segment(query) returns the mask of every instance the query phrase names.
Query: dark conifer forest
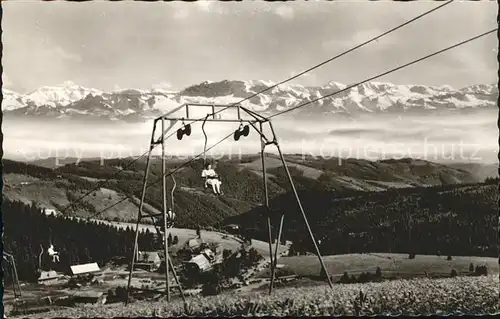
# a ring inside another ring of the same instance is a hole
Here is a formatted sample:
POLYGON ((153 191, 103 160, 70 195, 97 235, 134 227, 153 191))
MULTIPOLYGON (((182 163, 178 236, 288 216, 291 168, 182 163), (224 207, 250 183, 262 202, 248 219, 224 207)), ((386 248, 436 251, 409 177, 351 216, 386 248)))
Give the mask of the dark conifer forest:
MULTIPOLYGON (((498 204, 499 198, 498 179, 490 179, 483 183, 464 185, 453 185, 399 189, 392 189, 382 192, 353 192, 348 195, 339 196, 338 192, 311 190, 299 190, 299 195, 310 225, 317 241, 321 241, 320 250, 323 255, 354 253, 384 252, 389 253, 430 254, 494 257, 498 256, 498 204)), ((281 213, 285 214, 283 234, 281 240, 292 240, 294 253, 303 253, 315 251, 292 192, 271 199, 270 207, 274 225, 278 226, 281 213)), ((267 241, 267 215, 261 205, 244 214, 228 218, 225 222, 240 224, 246 231, 246 236, 267 241)), ((278 227, 273 227, 274 237, 278 227)))
MULTIPOLYGON (((53 269, 65 273, 69 273, 71 265, 92 262, 97 262, 100 267, 118 257, 130 257, 133 247, 134 232, 131 228, 125 229, 119 229, 112 226, 48 215, 34 205, 27 205, 23 203, 10 201, 4 198, 2 205, 3 223, 4 221, 3 250, 13 255, 16 263, 19 279, 23 281, 36 281, 38 277, 39 257, 42 244, 44 251, 41 264, 43 270, 53 269), (54 244, 54 249, 60 253, 60 262, 54 265, 46 253, 49 243, 54 244)), ((147 250, 153 248, 155 244, 155 238, 152 233, 147 232, 139 236, 140 246, 147 250)))

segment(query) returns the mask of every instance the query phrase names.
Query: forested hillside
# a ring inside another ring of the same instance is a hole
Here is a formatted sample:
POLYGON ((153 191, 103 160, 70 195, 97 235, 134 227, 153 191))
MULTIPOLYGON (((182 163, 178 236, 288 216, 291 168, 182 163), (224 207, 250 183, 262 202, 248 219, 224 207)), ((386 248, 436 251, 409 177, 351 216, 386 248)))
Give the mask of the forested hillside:
MULTIPOLYGON (((424 178, 445 172, 463 176, 465 181, 472 177, 461 171, 455 171, 430 163, 416 167, 405 161, 387 162, 380 164, 364 163, 359 169, 355 169, 361 162, 353 162, 335 170, 333 163, 301 162, 300 164, 290 156, 290 169, 311 226, 318 240, 323 254, 366 252, 404 252, 459 255, 496 256, 498 247, 497 221, 498 197, 498 179, 491 179, 484 183, 460 184, 445 182, 433 187, 415 187, 366 190, 336 186, 335 175, 351 176, 358 184, 372 182, 359 174, 385 174, 392 169, 399 176, 406 174, 406 178, 415 180, 416 186, 424 178)), ((61 253, 60 267, 67 268, 71 264, 95 261, 101 264, 108 262, 112 256, 129 256, 133 233, 129 230, 118 230, 107 226, 47 216, 31 203, 61 211, 88 191, 94 189, 102 179, 111 178, 100 190, 92 193, 73 208, 67 210, 66 215, 90 216, 122 199, 128 200, 122 204, 104 212, 100 218, 117 219, 134 218, 137 211, 137 202, 142 184, 144 162, 138 161, 116 176, 112 175, 130 163, 130 159, 106 161, 103 166, 98 162, 83 162, 78 165, 67 165, 55 170, 4 160, 4 191, 3 214, 5 228, 4 239, 5 251, 13 253, 19 266, 20 278, 33 280, 36 276, 41 243, 45 247, 51 241, 61 253)), ((200 225, 240 224, 249 237, 267 240, 266 216, 262 209, 262 175, 258 168, 258 156, 236 161, 219 161, 216 166, 222 177, 225 195, 217 198, 202 188, 203 182, 199 175, 202 165, 202 160, 195 161, 176 172, 175 208, 177 215, 176 227, 195 228, 200 225)), ((293 250, 301 252, 313 251, 283 168, 270 160, 268 167, 270 203, 275 221, 281 211, 286 213, 283 238, 294 241, 293 250)), ((159 161, 154 160, 146 200, 155 209, 161 209, 161 166, 159 161)), ((146 246, 153 246, 152 234, 142 239, 146 246)), ((180 168, 182 161, 169 163, 169 169, 180 168)))
MULTIPOLYGON (((134 162, 132 158, 82 161, 53 169, 12 161, 4 160, 4 195, 9 199, 29 204, 34 201, 45 207, 63 211, 65 215, 70 215, 86 217, 90 216, 117 221, 131 221, 136 218, 146 162, 143 158, 134 162), (91 191, 89 195, 79 199, 91 191)), ((297 189, 312 193, 327 192, 336 198, 350 196, 359 192, 383 191, 390 188, 404 188, 437 185, 448 185, 477 182, 477 177, 463 170, 425 161, 408 159, 381 161, 372 161, 353 159, 323 159, 297 155, 286 155, 289 169, 297 189)), ((239 215, 263 204, 263 186, 260 156, 253 154, 238 158, 206 159, 214 164, 222 180, 223 196, 215 197, 210 189, 204 189, 201 174, 204 160, 198 159, 185 166, 185 159, 169 158, 167 162, 167 172, 176 170, 174 176, 176 184, 174 195, 177 227, 192 228, 201 225, 217 226, 227 218, 239 215)), ((281 162, 274 154, 266 154, 269 197, 273 198, 287 193, 291 188, 281 162)), ((162 209, 162 199, 161 160, 155 156, 152 161, 148 186, 145 199, 153 211, 162 209)), ((168 197, 170 198, 173 182, 172 178, 168 177, 168 197)))
MULTIPOLYGON (((498 255, 498 179, 492 179, 480 184, 442 186, 422 188, 392 189, 382 192, 372 192, 353 194, 349 197, 339 197, 334 193, 328 191, 322 192, 307 190, 299 191, 299 195, 311 226, 317 240, 321 240, 320 249, 323 254, 357 253, 368 252, 394 252, 424 254, 472 255, 493 257, 498 255)), ((278 217, 281 211, 285 213, 283 238, 294 241, 293 249, 300 252, 315 251, 292 193, 287 193, 276 198, 270 202, 274 223, 278 226, 278 217)), ((226 223, 237 223, 248 230, 248 235, 254 238, 267 239, 266 215, 261 206, 245 214, 226 219, 226 223)), ((272 230, 276 232, 277 226, 272 230)))

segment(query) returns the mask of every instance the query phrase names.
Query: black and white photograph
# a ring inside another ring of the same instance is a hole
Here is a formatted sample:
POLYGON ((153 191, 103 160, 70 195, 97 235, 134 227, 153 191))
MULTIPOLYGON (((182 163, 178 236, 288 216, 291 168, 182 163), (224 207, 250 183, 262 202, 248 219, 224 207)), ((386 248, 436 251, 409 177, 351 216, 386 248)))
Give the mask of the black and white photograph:
POLYGON ((209 1, 7 1, 2 1, 2 87, 1 92, 2 172, 2 248, 3 318, 225 317, 394 316, 500 315, 499 199, 499 60, 498 3, 494 1, 209 1))

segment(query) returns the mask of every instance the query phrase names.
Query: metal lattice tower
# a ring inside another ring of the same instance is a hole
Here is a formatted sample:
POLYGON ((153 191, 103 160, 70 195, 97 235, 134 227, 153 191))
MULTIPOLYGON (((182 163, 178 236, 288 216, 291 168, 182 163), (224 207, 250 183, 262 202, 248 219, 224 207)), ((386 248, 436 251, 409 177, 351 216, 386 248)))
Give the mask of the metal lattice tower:
MULTIPOLYGON (((313 243, 322 268, 327 278, 329 285, 333 288, 332 283, 312 231, 310 227, 287 165, 282 152, 271 120, 259 114, 238 105, 203 104, 197 103, 182 104, 172 111, 155 119, 153 126, 143 182, 142 192, 136 226, 133 254, 131 259, 127 293, 127 302, 128 302, 134 263, 138 250, 138 238, 140 221, 144 218, 159 216, 143 213, 145 195, 148 184, 148 177, 151 164, 152 150, 158 144, 162 144, 162 177, 163 209, 164 227, 163 244, 165 259, 166 289, 167 301, 170 301, 169 269, 173 273, 177 286, 185 302, 185 300, 179 280, 168 254, 168 241, 167 212, 170 208, 174 212, 173 201, 173 189, 172 193, 172 205, 168 207, 167 191, 166 152, 165 154, 166 136, 173 127, 181 120, 182 127, 177 133, 183 129, 189 133, 181 133, 181 139, 183 134, 190 135, 191 129, 190 124, 185 125, 185 121, 192 123, 201 122, 239 123, 248 125, 259 134, 261 145, 261 157, 263 177, 264 200, 263 205, 267 213, 267 221, 269 240, 269 255, 271 263, 271 270, 269 294, 272 293, 276 272, 277 260, 285 214, 281 213, 275 248, 273 253, 273 246, 271 214, 269 203, 268 187, 264 152, 266 147, 272 145, 276 147, 283 166, 309 235, 313 243), (200 108, 207 108, 211 111, 202 118, 193 119, 192 112, 200 108), (158 122, 161 122, 161 133, 159 138, 155 138, 158 122), (264 129, 267 124, 271 137, 265 134, 264 129), (169 121, 169 127, 165 126, 165 121, 169 121)), ((204 156, 207 151, 205 142, 204 156)))

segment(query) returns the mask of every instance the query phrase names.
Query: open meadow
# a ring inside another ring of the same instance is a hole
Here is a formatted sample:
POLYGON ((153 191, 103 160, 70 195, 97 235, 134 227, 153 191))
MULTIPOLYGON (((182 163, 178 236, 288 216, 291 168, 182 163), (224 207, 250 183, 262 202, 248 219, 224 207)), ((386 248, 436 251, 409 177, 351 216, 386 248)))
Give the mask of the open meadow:
MULTIPOLYGON (((431 277, 445 277, 450 276, 451 271, 454 270, 459 274, 464 274, 469 272, 470 263, 473 267, 486 265, 489 273, 499 273, 499 267, 497 258, 480 257, 452 256, 452 260, 447 260, 447 256, 420 255, 416 255, 414 259, 408 259, 408 254, 368 253, 366 254, 355 254, 328 256, 323 256, 328 271, 330 276, 337 280, 346 272, 350 275, 358 275, 363 272, 375 273, 377 268, 380 267, 383 277, 400 278, 418 277, 427 275, 431 277)), ((283 265, 282 271, 297 275, 303 277, 315 277, 320 276, 321 267, 317 256, 293 256, 279 258, 279 263, 283 265)), ((267 270, 259 275, 263 277, 267 277, 269 271, 267 270)))

